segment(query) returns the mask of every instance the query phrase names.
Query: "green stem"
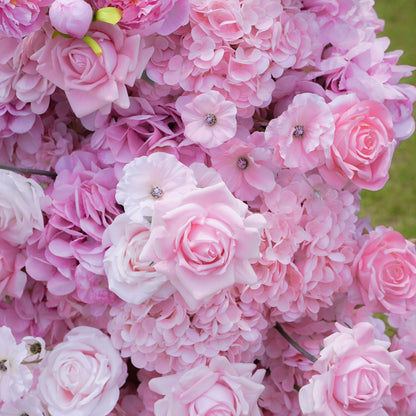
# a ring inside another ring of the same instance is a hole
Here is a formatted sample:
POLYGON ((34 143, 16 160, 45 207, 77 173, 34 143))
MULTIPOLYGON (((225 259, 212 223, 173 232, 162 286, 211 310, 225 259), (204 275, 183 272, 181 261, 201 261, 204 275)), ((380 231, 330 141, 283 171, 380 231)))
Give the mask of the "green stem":
POLYGON ((47 176, 53 179, 55 179, 57 175, 55 172, 52 172, 38 169, 24 168, 19 168, 17 167, 0 164, 0 169, 7 170, 19 173, 26 174, 34 174, 38 175, 47 176))
POLYGON ((274 327, 288 342, 291 346, 292 346, 304 356, 308 359, 313 362, 317 361, 317 358, 315 357, 304 349, 286 333, 279 323, 276 323, 274 327))

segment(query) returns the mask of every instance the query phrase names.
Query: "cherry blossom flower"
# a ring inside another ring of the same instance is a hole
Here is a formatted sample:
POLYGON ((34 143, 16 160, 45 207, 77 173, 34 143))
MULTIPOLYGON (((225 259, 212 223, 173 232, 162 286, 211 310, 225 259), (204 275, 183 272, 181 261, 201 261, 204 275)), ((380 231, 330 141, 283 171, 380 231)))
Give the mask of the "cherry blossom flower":
POLYGON ((207 148, 215 147, 225 142, 233 137, 236 132, 236 107, 232 102, 228 101, 216 90, 194 96, 192 101, 184 105, 181 114, 185 127, 185 135, 191 142, 199 144, 207 148))

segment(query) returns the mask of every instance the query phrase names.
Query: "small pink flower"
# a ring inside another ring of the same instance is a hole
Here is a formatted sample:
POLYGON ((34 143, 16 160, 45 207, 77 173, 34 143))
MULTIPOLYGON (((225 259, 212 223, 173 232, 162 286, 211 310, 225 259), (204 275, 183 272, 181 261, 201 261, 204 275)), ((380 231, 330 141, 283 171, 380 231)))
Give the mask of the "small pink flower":
POLYGON ((60 32, 76 38, 83 38, 87 33, 93 17, 93 10, 89 3, 83 0, 55 0, 52 4, 49 10, 49 17, 54 28, 60 32))
POLYGON ((235 135, 237 129, 236 116, 237 111, 235 104, 226 100, 218 91, 211 91, 194 96, 192 101, 184 105, 181 112, 181 116, 185 126, 184 134, 191 142, 199 144, 207 148, 210 148, 218 146, 230 139, 235 135))
POLYGON ((124 206, 125 212, 133 221, 146 224, 150 221, 156 207, 160 202, 170 201, 170 206, 175 205, 177 201, 187 194, 192 190, 196 188, 196 182, 192 170, 178 161, 175 156, 162 152, 155 152, 148 156, 143 156, 135 159, 124 167, 123 171, 123 175, 117 186, 116 195, 117 202, 124 206))
POLYGON ((275 146, 277 155, 277 160, 282 159, 283 167, 298 168, 302 173, 324 164, 326 155, 328 154, 334 138, 334 121, 330 108, 325 102, 323 98, 315 94, 306 93, 296 95, 286 111, 277 118, 272 120, 267 127, 265 135, 268 143, 275 146))
POLYGON ((364 302, 383 312, 387 311, 399 314, 405 314, 416 309, 416 253, 414 244, 407 240, 398 232, 390 228, 379 226, 369 234, 364 243, 354 262, 354 268, 364 302))
POLYGON ((155 416, 160 416, 170 414, 178 416, 197 415, 204 415, 208 416, 221 415, 250 416, 260 416, 261 412, 258 406, 257 401, 264 387, 261 383, 264 376, 264 370, 255 371, 256 365, 249 363, 231 363, 224 357, 214 357, 208 366, 200 365, 184 373, 179 373, 151 379, 149 383, 149 388, 164 397, 155 403, 155 416))
POLYGON ((48 354, 42 362, 38 385, 38 389, 42 402, 47 405, 49 413, 54 416, 78 416, 82 415, 99 416, 108 414, 116 405, 119 395, 119 389, 123 384, 127 376, 126 366, 118 352, 112 345, 110 339, 98 329, 92 327, 80 326, 69 331, 62 342, 54 347, 53 351, 48 354))
POLYGON ((313 365, 319 374, 313 376, 308 384, 301 389, 299 395, 300 405, 304 416, 331 416, 335 415, 356 416, 366 416, 370 415, 385 416, 389 414, 385 409, 394 406, 391 397, 391 388, 405 370, 398 360, 401 351, 388 351, 389 343, 374 338, 374 329, 372 325, 366 322, 360 322, 351 329, 336 324, 339 332, 332 334, 324 340, 324 347, 317 362, 313 365))

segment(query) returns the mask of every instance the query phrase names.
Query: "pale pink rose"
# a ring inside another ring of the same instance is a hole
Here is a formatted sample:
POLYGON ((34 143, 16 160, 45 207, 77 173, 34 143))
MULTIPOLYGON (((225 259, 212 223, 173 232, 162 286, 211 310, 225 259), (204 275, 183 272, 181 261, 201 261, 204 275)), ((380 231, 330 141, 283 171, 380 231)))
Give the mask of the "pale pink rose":
POLYGON ((28 366, 22 364, 27 354, 25 343, 16 344, 16 341, 10 329, 3 325, 0 329, 0 405, 3 402, 12 402, 17 400, 26 393, 28 392, 32 384, 33 376, 28 366))
POLYGON ((139 304, 150 298, 156 293, 159 297, 163 295, 163 287, 167 291, 166 295, 170 295, 173 289, 167 281, 166 277, 155 270, 151 263, 140 261, 140 256, 142 249, 149 237, 150 233, 149 229, 139 224, 132 222, 126 214, 120 214, 106 230, 103 237, 104 245, 108 243, 112 245, 106 250, 104 258, 104 268, 108 281, 109 289, 122 299, 127 302, 134 304, 139 304))
POLYGON ((314 364, 314 369, 319 373, 313 376, 308 384, 301 388, 299 395, 299 400, 302 412, 306 416, 331 416, 335 415, 356 416, 389 416, 388 409, 395 406, 391 399, 391 389, 404 371, 404 367, 398 362, 401 351, 389 351, 390 342, 374 339, 374 327, 366 322, 360 322, 351 329, 338 324, 336 325, 339 332, 334 333, 324 340, 324 346, 319 358, 314 364))
POLYGON ((123 168, 123 175, 117 186, 116 193, 116 198, 118 203, 124 206, 125 212, 133 221, 146 224, 150 222, 156 208, 161 203, 169 203, 173 205, 196 188, 196 181, 191 169, 179 162, 175 156, 164 152, 155 152, 148 156, 143 156, 135 159, 123 168))
POLYGON ((38 382, 38 390, 42 401, 47 407, 49 413, 53 416, 102 416, 108 414, 116 405, 119 395, 119 389, 124 383, 127 376, 127 369, 125 364, 107 336, 99 330, 93 327, 80 326, 73 329, 67 333, 63 341, 54 347, 41 363, 41 371, 38 382))
POLYGON ((39 230, 43 230, 44 226, 43 215, 42 211, 46 206, 48 202, 40 185, 33 180, 11 171, 0 170, 0 219, 0 238, 15 246, 24 244, 33 233, 35 229, 39 230))
POLYGON ((282 160, 283 167, 296 168, 303 173, 325 163, 326 156, 329 155, 329 149, 333 142, 335 126, 333 117, 330 109, 323 98, 318 95, 309 93, 303 93, 295 96, 292 102, 284 113, 275 119, 271 120, 266 129, 265 135, 267 142, 275 147, 276 156, 277 161, 282 160))
POLYGON ((53 27, 60 32, 76 38, 83 38, 87 33, 93 17, 93 10, 89 3, 83 0, 54 0, 49 10, 49 16, 53 27))
POLYGON ((231 194, 223 182, 204 188, 195 190, 184 198, 178 206, 166 207, 154 215, 149 240, 143 249, 141 261, 154 261, 156 270, 166 275, 191 308, 203 303, 220 291, 237 283, 254 283, 258 280, 249 262, 259 256, 260 233, 264 225, 264 218, 259 214, 249 215, 247 206, 231 194))
POLYGON ((185 126, 184 134, 191 142, 199 144, 207 148, 215 147, 225 142, 233 137, 237 130, 236 114, 237 112, 235 104, 230 101, 225 100, 221 93, 213 90, 206 93, 198 94, 189 102, 182 107, 181 102, 178 103, 181 116, 185 126))
POLYGON ((416 309, 416 253, 414 244, 406 239, 398 232, 380 225, 369 234, 354 261, 354 269, 356 278, 358 282, 363 300, 368 306, 372 306, 377 311, 404 314, 416 309))
POLYGON ((319 168, 321 174, 329 184, 338 187, 343 187, 350 181, 356 186, 373 191, 381 189, 388 180, 388 174, 395 145, 392 116, 387 108, 377 101, 369 100, 360 101, 354 94, 339 96, 330 104, 335 120, 335 137, 331 149, 330 155, 326 160, 326 165, 319 168))
POLYGON ((99 57, 85 42, 80 39, 59 36, 48 40, 37 56, 38 64, 37 69, 39 73, 60 88, 64 90, 72 108, 77 117, 83 117, 98 110, 104 113, 110 113, 112 102, 123 108, 127 108, 130 104, 126 86, 132 86, 136 79, 140 76, 154 49, 144 47, 139 35, 128 36, 117 26, 102 22, 94 22, 91 26, 88 35, 98 43, 103 51, 99 57))
POLYGON ((208 366, 201 365, 183 373, 169 375, 159 378, 150 379, 149 388, 164 397, 156 402, 154 408, 155 416, 174 415, 180 416, 193 415, 202 415, 211 416, 222 415, 245 416, 260 416, 261 412, 258 406, 257 401, 264 387, 261 383, 264 376, 264 370, 258 370, 254 372, 256 365, 249 363, 231 363, 224 357, 214 357, 208 366))

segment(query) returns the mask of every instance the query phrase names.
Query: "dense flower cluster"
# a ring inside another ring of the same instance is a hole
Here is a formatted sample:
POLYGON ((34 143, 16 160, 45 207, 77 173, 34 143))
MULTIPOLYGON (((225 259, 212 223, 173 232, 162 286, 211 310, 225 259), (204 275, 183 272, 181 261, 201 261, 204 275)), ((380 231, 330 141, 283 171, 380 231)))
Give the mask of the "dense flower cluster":
POLYGON ((397 65, 400 51, 386 52, 390 40, 376 36, 384 29, 371 0, 328 1, 322 0, 0 0, 0 163, 5 170, 0 170, 0 415, 73 416, 231 415, 236 416, 416 416, 416 251, 414 245, 391 227, 371 227, 366 219, 359 219, 361 189, 379 190, 387 183, 394 150, 415 131, 412 112, 416 88, 398 81, 412 73, 412 67, 397 65))

